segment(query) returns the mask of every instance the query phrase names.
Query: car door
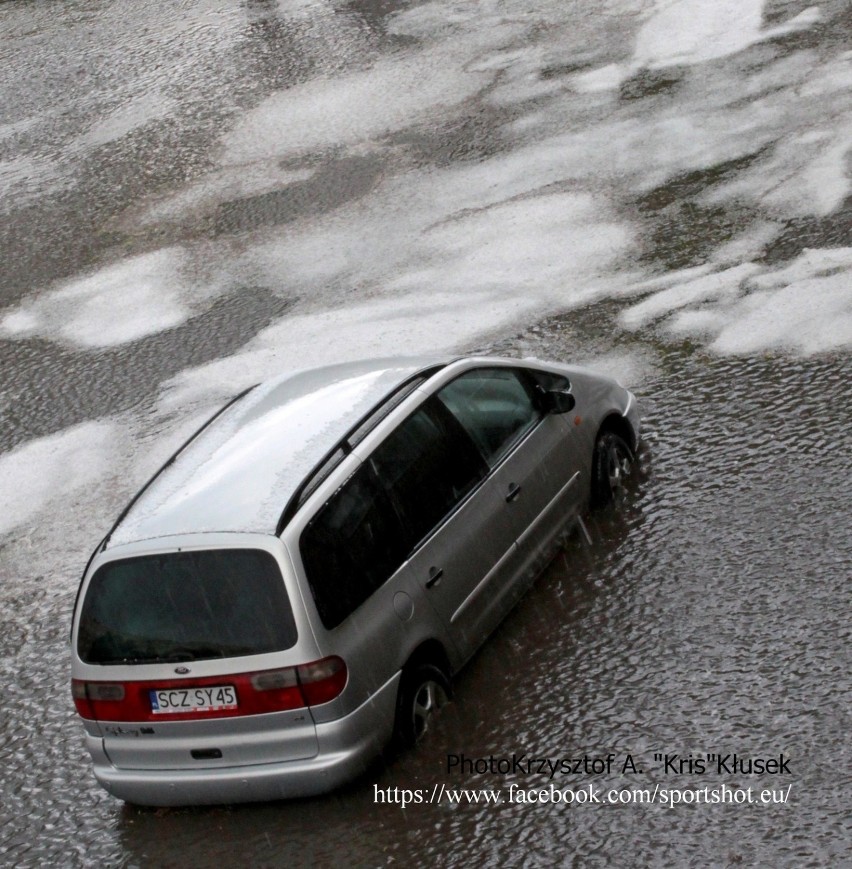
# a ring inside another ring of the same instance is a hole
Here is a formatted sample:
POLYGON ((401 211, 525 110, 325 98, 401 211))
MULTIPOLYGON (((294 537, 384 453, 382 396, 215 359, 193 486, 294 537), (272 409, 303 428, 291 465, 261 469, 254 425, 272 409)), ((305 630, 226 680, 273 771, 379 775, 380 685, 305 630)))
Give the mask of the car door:
POLYGON ((582 507, 583 495, 580 489, 580 451, 573 428, 562 414, 546 412, 537 392, 534 372, 510 367, 476 368, 463 374, 438 391, 437 398, 453 415, 477 445, 490 470, 489 482, 503 505, 504 517, 518 546, 501 570, 491 575, 487 598, 499 621, 552 555, 560 535, 570 519, 582 507))
POLYGON ((433 397, 427 400, 376 448, 369 460, 401 517, 409 553, 407 568, 413 583, 418 586, 439 618, 453 666, 458 667, 478 646, 488 630, 483 620, 484 599, 476 591, 510 559, 515 549, 514 535, 506 513, 506 503, 487 476, 489 471, 477 447, 444 405, 433 397))

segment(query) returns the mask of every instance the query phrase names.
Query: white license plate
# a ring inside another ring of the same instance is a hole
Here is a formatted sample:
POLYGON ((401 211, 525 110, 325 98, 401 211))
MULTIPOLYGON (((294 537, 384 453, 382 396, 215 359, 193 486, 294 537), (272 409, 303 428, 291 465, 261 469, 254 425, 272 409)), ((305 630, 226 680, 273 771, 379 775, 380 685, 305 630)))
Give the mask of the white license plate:
POLYGON ((197 712, 204 712, 236 709, 238 705, 236 691, 233 686, 210 686, 184 689, 175 688, 154 690, 149 691, 152 713, 158 714, 197 712))

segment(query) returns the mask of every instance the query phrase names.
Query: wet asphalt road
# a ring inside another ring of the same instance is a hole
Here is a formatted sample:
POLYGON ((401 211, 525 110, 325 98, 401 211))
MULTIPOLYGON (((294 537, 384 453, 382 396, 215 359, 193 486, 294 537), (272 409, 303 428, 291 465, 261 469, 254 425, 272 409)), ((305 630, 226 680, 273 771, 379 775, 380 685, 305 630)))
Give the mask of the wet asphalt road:
MULTIPOLYGON (((5 632, 4 681, 8 688, 3 746, 5 770, 3 860, 9 865, 387 865, 414 863, 541 865, 842 865, 849 849, 842 831, 848 819, 849 633, 847 579, 852 556, 847 522, 852 500, 846 481, 850 360, 717 359, 687 346, 662 351, 642 390, 646 429, 641 472, 623 509, 596 515, 588 523, 592 546, 577 536, 457 681, 456 700, 418 751, 378 763, 354 785, 326 798, 265 805, 163 810, 124 808, 93 785, 67 694, 66 638, 68 594, 28 591, 12 600, 28 623, 14 617, 5 632), (641 759, 642 775, 558 776, 558 787, 635 788, 792 787, 787 805, 471 806, 374 804, 375 789, 475 788, 548 787, 548 775, 450 774, 447 756, 604 757, 611 753, 641 759), (736 753, 790 759, 790 775, 671 774, 652 761, 656 752, 686 756, 736 753)), ((587 336, 606 325, 608 312, 591 308, 569 326, 557 319, 500 346, 500 350, 557 349, 578 325, 587 336)))
MULTIPOLYGON (((295 313, 345 306, 372 287, 344 277, 321 291, 301 275, 274 285, 236 266, 217 295, 190 294, 189 316, 170 326, 112 346, 82 346, 46 328, 34 335, 0 335, 0 462, 33 442, 90 422, 119 420, 120 443, 104 449, 103 466, 70 489, 63 474, 45 483, 32 460, 0 466, 5 500, 27 516, 17 524, 6 514, 0 538, 0 670, 6 694, 0 707, 0 864, 5 865, 480 865, 842 865, 849 860, 850 599, 852 494, 849 489, 852 361, 844 345, 719 354, 702 332, 672 330, 662 317, 630 321, 624 311, 653 290, 605 291, 479 334, 474 323, 455 349, 586 361, 622 376, 642 400, 645 434, 640 473, 622 510, 589 518, 590 544, 578 534, 458 680, 456 699, 419 750, 381 761, 355 784, 327 798, 265 805, 159 811, 123 806, 95 787, 69 697, 67 634, 77 577, 94 542, 199 407, 162 409, 163 385, 180 372, 242 352, 266 328, 295 313), (643 773, 559 778, 559 787, 700 789, 721 786, 791 788, 783 805, 526 805, 376 804, 377 789, 547 787, 547 777, 449 772, 447 756, 474 757, 523 755, 549 758, 617 755, 641 758, 643 773), (789 776, 668 773, 653 755, 733 754, 790 758, 789 776)), ((512 136, 522 123, 584 131, 613 116, 629 131, 662 118, 673 127, 695 106, 737 113, 731 91, 741 85, 750 119, 784 106, 770 136, 742 130, 743 147, 719 148, 721 159, 631 184, 596 164, 587 176, 542 181, 547 192, 592 188, 631 229, 630 241, 601 271, 661 276, 703 266, 740 235, 761 237, 741 255, 772 276, 808 251, 850 247, 850 196, 842 195, 819 212, 726 193, 780 161, 785 142, 846 124, 850 91, 793 101, 819 63, 839 78, 849 64, 850 14, 842 1, 823 5, 821 23, 696 70, 683 66, 634 71, 620 84, 614 107, 584 96, 553 104, 541 89, 519 102, 478 97, 387 134, 380 149, 334 143, 272 160, 289 181, 233 189, 148 220, 145 214, 189 190, 217 187, 222 133, 279 88, 366 70, 418 47, 417 27, 394 27, 394 3, 200 3, 147 9, 119 1, 97 10, 77 1, 48 5, 6 1, 0 8, 0 210, 0 314, 105 263, 178 244, 198 252, 190 265, 203 285, 205 261, 243 264, 256 239, 283 238, 328 219, 367 235, 375 231, 370 204, 390 178, 475 166, 525 153, 512 136)), ((626 2, 591 11, 534 7, 540 26, 504 38, 509 49, 537 61, 536 87, 608 63, 626 63, 643 3, 626 2), (560 26, 572 60, 558 62, 541 48, 547 28, 560 26)), ((765 27, 784 21, 807 5, 776 2, 763 9, 765 27)), ((688 312, 695 317, 717 312, 713 296, 688 312)), ((794 187, 793 162, 777 170, 794 187)), ((499 27, 482 7, 483 27, 499 27)))

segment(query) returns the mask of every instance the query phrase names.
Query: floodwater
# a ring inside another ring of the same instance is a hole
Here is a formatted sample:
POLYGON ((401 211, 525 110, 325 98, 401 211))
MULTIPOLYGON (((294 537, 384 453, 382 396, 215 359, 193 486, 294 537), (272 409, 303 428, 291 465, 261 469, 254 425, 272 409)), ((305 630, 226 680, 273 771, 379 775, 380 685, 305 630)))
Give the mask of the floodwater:
MULTIPOLYGON (((4 801, 3 862, 118 865, 407 865, 444 864, 575 865, 840 865, 848 854, 848 740, 850 675, 848 585, 852 548, 846 518, 852 513, 847 425, 851 412, 849 359, 717 359, 687 344, 660 351, 641 391, 646 431, 639 475, 623 507, 587 519, 591 546, 578 534, 457 681, 455 697, 436 729, 416 751, 379 763, 349 788, 324 798, 264 805, 162 810, 126 808, 93 785, 67 692, 67 595, 27 592, 13 602, 29 619, 14 618, 4 632, 4 801), (548 776, 448 773, 447 755, 511 757, 512 753, 544 758, 634 756, 646 770, 643 774, 557 777, 558 786, 702 788, 718 786, 793 787, 787 805, 575 806, 502 804, 497 806, 374 804, 375 788, 469 788, 548 787, 548 776), (790 757, 790 775, 763 776, 664 774, 652 760, 657 751, 686 757, 714 753, 790 757)), ((557 349, 576 328, 593 337, 609 321, 609 312, 592 308, 568 322, 549 320, 500 350, 557 349)))
POLYGON ((848 156, 852 130, 852 20, 846 3, 613 0, 592 4, 412 3, 247 0, 185 4, 4 2, 0 8, 0 493, 0 759, 0 865, 578 865, 842 865, 850 860, 849 753, 852 418, 852 227, 848 156), (639 471, 621 508, 592 516, 456 682, 456 697, 418 750, 382 759, 359 781, 329 797, 262 805, 162 810, 126 807, 95 786, 69 695, 68 629, 77 581, 89 551, 133 492, 210 409, 251 382, 290 367, 413 350, 491 352, 580 362, 617 376, 640 396, 645 429, 639 471), (549 787, 547 774, 447 769, 448 757, 617 758, 610 771, 555 775, 557 789, 692 791, 682 804, 511 803, 509 790, 549 787), (500 804, 377 801, 377 790, 500 789, 500 804), (694 793, 722 787, 786 792, 786 804, 696 804, 694 793), (784 770, 757 775, 714 768, 707 755, 786 759, 784 770))

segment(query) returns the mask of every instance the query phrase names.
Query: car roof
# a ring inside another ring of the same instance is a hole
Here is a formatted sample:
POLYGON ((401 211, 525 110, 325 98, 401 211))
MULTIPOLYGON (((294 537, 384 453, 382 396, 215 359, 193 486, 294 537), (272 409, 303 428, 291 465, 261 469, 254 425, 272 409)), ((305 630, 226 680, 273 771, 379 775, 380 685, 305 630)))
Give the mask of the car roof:
POLYGON ((217 531, 274 534, 284 509, 317 465, 367 416, 389 396, 421 372, 442 368, 449 360, 404 357, 353 362, 293 372, 256 386, 231 404, 184 447, 140 493, 105 540, 104 548, 160 537, 217 531))

